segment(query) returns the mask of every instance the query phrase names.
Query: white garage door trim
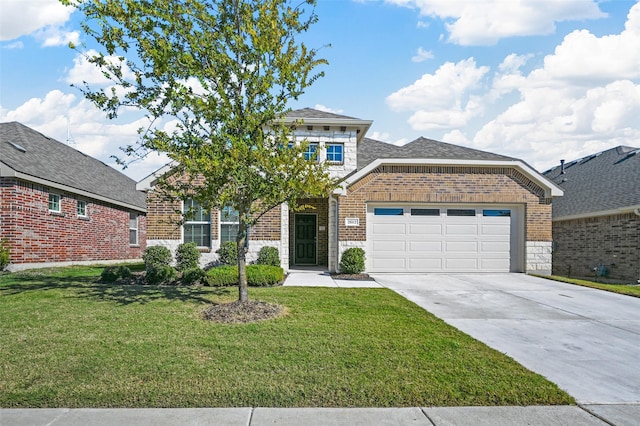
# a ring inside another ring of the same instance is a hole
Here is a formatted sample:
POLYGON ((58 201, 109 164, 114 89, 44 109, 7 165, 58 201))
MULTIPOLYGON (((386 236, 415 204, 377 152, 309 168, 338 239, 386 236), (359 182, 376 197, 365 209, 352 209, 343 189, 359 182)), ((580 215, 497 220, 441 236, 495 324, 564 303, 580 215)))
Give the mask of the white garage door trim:
POLYGON ((391 203, 383 204, 367 204, 367 271, 375 272, 520 272, 523 266, 523 207, 519 205, 436 205, 391 203))

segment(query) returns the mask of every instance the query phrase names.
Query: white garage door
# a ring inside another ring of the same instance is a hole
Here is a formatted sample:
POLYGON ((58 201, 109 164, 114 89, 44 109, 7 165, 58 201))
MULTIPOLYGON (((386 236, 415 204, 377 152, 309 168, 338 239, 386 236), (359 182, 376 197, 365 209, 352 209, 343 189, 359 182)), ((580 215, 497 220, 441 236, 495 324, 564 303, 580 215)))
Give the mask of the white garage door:
POLYGON ((377 206, 373 205, 368 207, 369 270, 375 272, 508 272, 511 268, 512 209, 497 207, 423 206, 377 206))

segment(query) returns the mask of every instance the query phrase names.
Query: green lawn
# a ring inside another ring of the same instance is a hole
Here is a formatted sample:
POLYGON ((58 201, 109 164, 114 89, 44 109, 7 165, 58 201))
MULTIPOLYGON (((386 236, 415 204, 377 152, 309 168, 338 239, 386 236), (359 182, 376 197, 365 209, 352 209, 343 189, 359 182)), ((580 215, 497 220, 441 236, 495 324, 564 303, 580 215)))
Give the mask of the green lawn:
POLYGON ((601 283, 580 279, 569 278, 560 276, 539 276, 541 277, 561 282, 573 284, 622 294, 636 297, 640 297, 640 286, 636 285, 610 284, 601 283))
POLYGON ((468 337, 388 289, 285 288, 250 288, 250 298, 286 305, 287 315, 278 319, 252 324, 221 325, 201 320, 201 312, 212 302, 235 300, 236 288, 184 288, 106 285, 97 283, 101 268, 77 267, 64 269, 0 275, 0 407, 205 407, 260 406, 283 407, 435 406, 573 404, 573 399, 554 385, 500 353, 468 337))

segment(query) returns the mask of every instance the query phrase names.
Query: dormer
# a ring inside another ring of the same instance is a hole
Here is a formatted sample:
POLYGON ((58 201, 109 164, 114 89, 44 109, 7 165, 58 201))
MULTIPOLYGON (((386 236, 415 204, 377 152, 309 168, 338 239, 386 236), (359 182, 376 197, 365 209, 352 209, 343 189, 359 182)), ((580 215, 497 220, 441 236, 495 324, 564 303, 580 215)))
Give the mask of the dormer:
POLYGON ((300 122, 294 133, 297 140, 308 140, 310 144, 309 153, 315 151, 319 162, 327 162, 329 165, 328 169, 332 177, 342 178, 357 170, 357 149, 373 121, 355 118, 307 108, 292 111, 285 117, 285 122, 300 122))

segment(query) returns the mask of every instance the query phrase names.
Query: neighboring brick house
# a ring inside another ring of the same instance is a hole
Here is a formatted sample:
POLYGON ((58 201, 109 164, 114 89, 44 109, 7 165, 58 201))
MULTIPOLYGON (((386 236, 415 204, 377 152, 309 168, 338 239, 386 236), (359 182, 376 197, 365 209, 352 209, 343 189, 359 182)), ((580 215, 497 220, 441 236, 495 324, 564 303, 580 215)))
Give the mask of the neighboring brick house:
POLYGON ((553 273, 566 276, 583 277, 605 276, 612 280, 636 283, 640 280, 640 149, 626 146, 620 146, 559 165, 546 172, 545 176, 564 189, 565 195, 553 205, 553 233, 555 244, 553 255, 553 273))
MULTIPOLYGON (((297 139, 308 139, 311 151, 317 150, 319 161, 328 161, 331 175, 342 178, 341 187, 326 198, 305 199, 300 202, 315 208, 293 213, 285 204, 269 212, 250 232, 249 259, 253 259, 260 247, 267 245, 280 249, 282 267, 287 268, 309 265, 322 265, 332 272, 338 269, 341 254, 349 247, 361 247, 366 251, 368 272, 532 272, 546 274, 551 273, 551 199, 562 194, 561 189, 522 161, 517 159, 421 138, 401 147, 369 139, 364 136, 373 122, 310 109, 289 112, 288 121, 302 120, 295 133, 297 139)), ((173 249, 183 241, 197 241, 205 253, 204 262, 216 260, 215 251, 223 240, 234 239, 234 211, 202 212, 183 226, 176 225, 185 206, 165 202, 154 192, 156 179, 172 168, 167 166, 138 183, 138 189, 148 191, 148 245, 161 244, 173 249)))
POLYGON ((10 271, 44 266, 119 261, 127 259, 140 259, 146 246, 146 195, 136 190, 136 182, 114 169, 99 161, 17 122, 0 123, 0 239, 6 239, 10 250, 10 271))

